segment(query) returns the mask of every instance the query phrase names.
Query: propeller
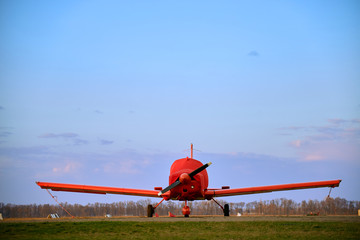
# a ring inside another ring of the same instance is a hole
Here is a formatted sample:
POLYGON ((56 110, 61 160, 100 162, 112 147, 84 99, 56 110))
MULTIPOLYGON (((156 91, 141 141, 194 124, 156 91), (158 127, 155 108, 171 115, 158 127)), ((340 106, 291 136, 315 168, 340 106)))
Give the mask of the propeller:
POLYGON ((192 179, 193 179, 194 176, 202 171, 212 164, 213 163, 209 162, 200 167, 188 174, 186 173, 181 174, 180 176, 175 182, 168 186, 164 189, 158 193, 158 196, 160 196, 165 193, 174 188, 180 184, 186 182, 187 182, 192 179))

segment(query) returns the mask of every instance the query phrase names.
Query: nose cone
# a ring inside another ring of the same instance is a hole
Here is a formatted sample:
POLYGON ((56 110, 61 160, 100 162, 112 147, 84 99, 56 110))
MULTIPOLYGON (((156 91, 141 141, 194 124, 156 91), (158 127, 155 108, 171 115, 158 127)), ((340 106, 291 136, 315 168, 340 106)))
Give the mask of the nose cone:
POLYGON ((182 184, 186 184, 190 182, 191 180, 191 178, 188 173, 182 173, 179 178, 179 180, 182 184))

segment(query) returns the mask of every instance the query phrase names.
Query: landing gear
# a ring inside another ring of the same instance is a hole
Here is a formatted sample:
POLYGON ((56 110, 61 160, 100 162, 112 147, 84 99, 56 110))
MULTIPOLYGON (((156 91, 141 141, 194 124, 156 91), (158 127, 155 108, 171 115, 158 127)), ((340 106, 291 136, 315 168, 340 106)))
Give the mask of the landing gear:
POLYGON ((182 212, 184 216, 185 217, 189 217, 191 211, 189 206, 187 206, 187 201, 185 201, 185 205, 182 210, 182 212))
POLYGON ((147 212, 147 217, 153 217, 154 211, 154 209, 152 205, 148 205, 147 212))
POLYGON ((229 208, 229 204, 225 204, 224 206, 223 213, 224 211, 224 216, 230 216, 229 213, 230 213, 229 208))
MULTIPOLYGON (((147 212, 147 217, 153 217, 154 212, 155 214, 155 209, 166 199, 164 198, 154 207, 150 204, 148 205, 147 212)), ((158 217, 157 213, 156 216, 158 217)))
POLYGON ((230 213, 229 204, 225 204, 224 207, 221 205, 213 198, 212 200, 218 205, 220 206, 220 207, 223 211, 225 217, 231 216, 230 215, 230 213))

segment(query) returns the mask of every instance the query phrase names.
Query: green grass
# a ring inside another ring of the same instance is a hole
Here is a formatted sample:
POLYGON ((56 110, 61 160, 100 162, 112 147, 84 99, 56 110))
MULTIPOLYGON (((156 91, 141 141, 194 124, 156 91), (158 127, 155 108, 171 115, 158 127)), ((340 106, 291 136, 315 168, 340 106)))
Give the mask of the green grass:
POLYGON ((147 222, 121 221, 104 221, 74 222, 69 221, 65 222, 38 222, 18 223, 4 222, 0 224, 0 239, 85 239, 89 240, 102 239, 209 239, 308 239, 360 239, 360 222, 275 222, 263 221, 249 222, 245 221, 241 222, 147 222))

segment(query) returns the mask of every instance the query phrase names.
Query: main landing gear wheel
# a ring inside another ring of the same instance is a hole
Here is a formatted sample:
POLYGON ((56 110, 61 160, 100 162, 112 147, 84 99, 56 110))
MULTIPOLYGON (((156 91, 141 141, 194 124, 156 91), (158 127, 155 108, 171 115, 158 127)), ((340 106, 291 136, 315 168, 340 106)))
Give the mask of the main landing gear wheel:
POLYGON ((229 208, 229 204, 225 204, 224 206, 224 210, 223 210, 224 212, 224 216, 229 216, 229 211, 230 213, 229 208))
POLYGON ((148 205, 147 212, 147 217, 153 217, 154 211, 154 209, 152 205, 148 205))

